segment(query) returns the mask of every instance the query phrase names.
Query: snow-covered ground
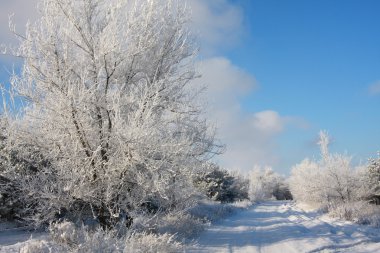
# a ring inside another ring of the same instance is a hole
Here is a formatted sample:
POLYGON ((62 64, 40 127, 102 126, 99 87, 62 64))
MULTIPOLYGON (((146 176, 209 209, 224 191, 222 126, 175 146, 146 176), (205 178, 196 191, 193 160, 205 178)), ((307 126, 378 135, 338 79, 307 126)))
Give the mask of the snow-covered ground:
POLYGON ((316 212, 307 212, 296 206, 293 202, 281 201, 271 201, 255 205, 244 211, 238 213, 208 228, 205 232, 200 235, 198 247, 189 252, 272 252, 276 253, 299 252, 380 252, 380 230, 367 226, 362 226, 346 222, 335 221, 327 217, 316 212))
POLYGON ((47 239, 49 235, 45 232, 38 232, 29 230, 21 227, 17 227, 12 223, 0 223, 0 253, 7 253, 20 252, 20 248, 25 245, 26 241, 33 239, 47 239))
MULTIPOLYGON (((317 212, 305 211, 290 201, 269 201, 254 205, 243 211, 239 211, 233 215, 211 226, 200 235, 197 247, 188 248, 185 252, 272 252, 277 253, 298 252, 380 252, 380 229, 358 225, 348 222, 343 222, 331 219, 317 212)), ((28 232, 20 228, 15 228, 3 223, 0 227, 0 253, 18 252, 29 238, 48 240, 48 234, 43 232, 35 233, 28 232)))

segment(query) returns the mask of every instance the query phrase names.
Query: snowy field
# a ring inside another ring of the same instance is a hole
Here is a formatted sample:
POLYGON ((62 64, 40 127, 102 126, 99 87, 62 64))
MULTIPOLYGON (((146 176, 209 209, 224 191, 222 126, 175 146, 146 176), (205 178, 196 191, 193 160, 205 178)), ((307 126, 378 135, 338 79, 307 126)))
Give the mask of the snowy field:
POLYGON ((380 252, 380 230, 367 226, 362 226, 346 222, 335 221, 315 212, 305 212, 291 202, 281 201, 272 201, 255 205, 245 211, 240 212, 210 227, 200 236, 199 243, 199 247, 190 252, 271 252, 275 253, 300 252, 380 252))

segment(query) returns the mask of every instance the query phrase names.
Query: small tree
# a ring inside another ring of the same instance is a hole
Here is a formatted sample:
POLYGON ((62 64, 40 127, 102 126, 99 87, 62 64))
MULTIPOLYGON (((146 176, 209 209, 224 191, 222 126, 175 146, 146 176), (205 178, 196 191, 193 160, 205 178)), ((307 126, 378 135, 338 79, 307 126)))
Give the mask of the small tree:
POLYGON ((231 202, 243 200, 248 198, 248 181, 244 179, 238 175, 234 175, 230 172, 226 170, 221 169, 215 164, 211 163, 206 165, 206 169, 197 174, 194 179, 194 183, 197 188, 209 198, 216 201, 225 202, 231 202))
MULTIPOLYGON (((40 215, 38 219, 49 219, 56 214, 86 209, 97 217, 119 216, 123 211, 134 212, 152 203, 162 209, 175 207, 187 203, 193 192, 190 179, 192 171, 221 150, 215 139, 213 131, 202 116, 202 111, 197 102, 198 91, 188 85, 197 76, 192 65, 197 49, 187 28, 189 17, 187 10, 175 1, 143 0, 41 0, 39 9, 41 18, 36 24, 28 26, 26 35, 16 53, 25 59, 22 75, 12 77, 13 90, 27 103, 19 120, 13 122, 12 128, 17 129, 13 137, 13 143, 19 147, 32 145, 50 162, 42 166, 33 176, 20 178, 27 196, 25 200, 40 215)), ((13 173, 10 168, 6 173, 13 173)))
POLYGON ((380 152, 378 158, 371 158, 366 168, 362 171, 362 176, 361 197, 366 200, 368 200, 372 203, 379 205, 380 203, 380 152))

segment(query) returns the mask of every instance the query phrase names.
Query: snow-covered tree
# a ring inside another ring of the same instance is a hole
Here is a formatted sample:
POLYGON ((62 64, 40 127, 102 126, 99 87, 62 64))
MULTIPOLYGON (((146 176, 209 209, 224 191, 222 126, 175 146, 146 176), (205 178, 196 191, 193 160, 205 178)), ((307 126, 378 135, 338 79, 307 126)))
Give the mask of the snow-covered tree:
MULTIPOLYGON (((12 122, 13 133, 12 144, 18 147, 32 146, 48 160, 35 174, 21 179, 27 197, 25 201, 44 219, 51 216, 86 205, 95 216, 118 216, 124 211, 131 212, 140 208, 153 205, 159 208, 169 208, 187 203, 191 193, 191 173, 221 149, 214 137, 214 133, 202 115, 202 109, 196 97, 201 89, 189 86, 189 82, 197 77, 193 63, 198 48, 187 28, 189 17, 187 9, 174 0, 163 1, 153 0, 41 0, 39 8, 41 18, 34 24, 28 26, 26 36, 21 38, 21 45, 15 53, 23 58, 25 62, 21 75, 12 77, 12 89, 26 104, 19 118, 12 122)), ((5 173, 9 175, 16 172, 10 169, 5 173)))

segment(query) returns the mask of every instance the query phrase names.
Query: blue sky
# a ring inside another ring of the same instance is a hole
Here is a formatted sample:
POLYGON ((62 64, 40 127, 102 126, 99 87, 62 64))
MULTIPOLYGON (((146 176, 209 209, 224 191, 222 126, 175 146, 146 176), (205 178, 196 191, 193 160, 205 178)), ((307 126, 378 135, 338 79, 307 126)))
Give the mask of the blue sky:
POLYGON ((375 155, 380 148, 380 94, 371 94, 369 87, 380 80, 380 1, 338 0, 299 1, 293 0, 255 0, 251 1, 238 1, 244 11, 245 34, 239 45, 226 53, 229 59, 255 77, 259 85, 258 89, 241 100, 244 111, 252 112, 270 109, 278 112, 282 115, 290 115, 304 120, 307 126, 303 129, 289 126, 277 137, 277 148, 282 162, 276 166, 278 170, 287 171, 290 166, 305 156, 317 155, 317 149, 311 145, 320 129, 326 129, 334 139, 332 150, 338 152, 347 152, 353 155, 356 161, 375 155))
MULTIPOLYGON (((210 102, 210 119, 216 123, 221 140, 227 144, 227 153, 216 159, 225 167, 247 171, 255 165, 269 165, 281 173, 289 174, 291 166, 307 157, 318 157, 318 151, 315 142, 319 130, 326 129, 334 139, 331 149, 336 152, 346 152, 354 156, 354 161, 364 161, 380 150, 380 14, 380 1, 374 0, 223 0, 189 0, 194 15, 193 30, 199 35, 202 48, 198 65, 203 77, 200 82, 208 86, 207 98, 210 102)), ((15 12, 15 22, 21 28, 28 18, 33 20, 37 15, 23 0, 6 1, 0 4, 0 39, 10 42, 6 30, 8 13, 15 12)), ((6 82, 7 74, 2 67, 0 71, 0 82, 6 82)), ((10 60, 0 57, 0 64, 9 66, 10 60)), ((31 6, 35 0, 31 0, 26 3, 31 6)))

